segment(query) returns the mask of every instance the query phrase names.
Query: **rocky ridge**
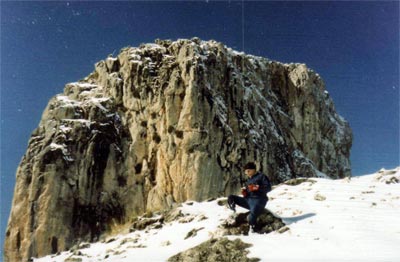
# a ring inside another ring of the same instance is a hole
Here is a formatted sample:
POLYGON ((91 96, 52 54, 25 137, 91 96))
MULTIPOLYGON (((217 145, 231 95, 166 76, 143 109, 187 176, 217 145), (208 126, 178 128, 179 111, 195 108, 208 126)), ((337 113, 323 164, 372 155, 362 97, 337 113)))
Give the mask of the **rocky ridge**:
POLYGON ((130 217, 148 211, 166 209, 188 200, 199 201, 235 192, 240 186, 241 167, 246 161, 254 160, 275 184, 299 176, 308 177, 320 176, 321 172, 332 178, 350 176, 349 154, 352 141, 351 131, 347 122, 335 112, 335 108, 320 76, 303 64, 285 64, 237 52, 215 41, 205 41, 196 38, 189 40, 157 40, 155 44, 144 44, 137 48, 124 48, 117 57, 109 57, 95 65, 95 71, 79 82, 67 84, 63 93, 51 99, 43 114, 40 124, 30 138, 27 151, 19 165, 12 209, 6 234, 5 261, 25 261, 32 256, 38 257, 68 249, 80 241, 94 241, 102 234, 112 229, 112 225, 126 223, 130 217))

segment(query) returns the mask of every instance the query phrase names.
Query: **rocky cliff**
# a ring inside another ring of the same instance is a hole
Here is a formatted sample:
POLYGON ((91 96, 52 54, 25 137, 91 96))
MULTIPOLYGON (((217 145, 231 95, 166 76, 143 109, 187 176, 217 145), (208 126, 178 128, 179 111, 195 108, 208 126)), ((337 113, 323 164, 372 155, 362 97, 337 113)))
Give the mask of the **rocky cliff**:
POLYGON ((63 93, 52 98, 44 112, 38 128, 33 132, 26 152, 17 171, 17 178, 12 209, 6 234, 5 261, 22 261, 67 249, 79 241, 93 241, 116 224, 126 223, 132 216, 147 211, 165 209, 189 199, 198 201, 235 192, 240 186, 241 165, 253 159, 275 184, 297 176, 307 177, 318 176, 321 172, 333 178, 350 176, 349 154, 352 141, 352 135, 348 123, 336 113, 333 103, 319 75, 302 64, 285 64, 237 52, 215 41, 202 41, 195 38, 191 40, 165 41, 157 40, 155 44, 144 44, 137 48, 123 48, 117 58, 110 57, 96 64, 94 72, 79 82, 67 84, 63 93))

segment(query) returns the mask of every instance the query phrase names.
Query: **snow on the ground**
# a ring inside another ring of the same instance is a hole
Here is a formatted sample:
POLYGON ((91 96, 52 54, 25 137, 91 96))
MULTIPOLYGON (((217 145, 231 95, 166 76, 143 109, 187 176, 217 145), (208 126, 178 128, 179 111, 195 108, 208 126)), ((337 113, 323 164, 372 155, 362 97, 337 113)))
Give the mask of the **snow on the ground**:
MULTIPOLYGON (((400 167, 394 170, 382 170, 374 174, 338 180, 319 178, 312 178, 313 182, 305 182, 296 186, 280 184, 269 194, 270 200, 266 206, 269 210, 284 220, 290 230, 281 234, 276 232, 265 235, 253 234, 246 236, 228 236, 231 240, 239 238, 243 241, 251 244, 249 257, 257 257, 264 261, 396 261, 400 261, 400 252, 398 248, 400 241, 400 167)), ((63 261, 67 258, 81 258, 82 262, 93 261, 165 261, 175 254, 195 246, 213 237, 220 237, 218 227, 232 212, 224 206, 219 206, 217 200, 209 202, 191 202, 182 204, 181 211, 188 216, 167 224, 160 229, 154 229, 113 236, 115 240, 109 243, 94 243, 74 255, 70 252, 64 252, 57 256, 49 256, 33 261, 63 261), (199 229, 196 236, 185 238, 192 229, 199 229)), ((238 212, 246 212, 239 208, 238 212)))
POLYGON ((314 184, 307 182, 294 187, 282 185, 270 193, 272 200, 267 204, 268 209, 278 214, 291 229, 283 234, 272 234, 267 237, 259 236, 248 241, 244 236, 243 241, 255 244, 251 249, 250 257, 263 257, 263 261, 400 261, 400 252, 398 248, 400 241, 400 183, 393 183, 400 180, 400 168, 389 171, 382 170, 376 174, 346 179, 338 180, 316 179, 314 184), (319 195, 327 199, 322 201, 314 199, 319 195), (385 183, 394 177, 392 185, 385 183), (264 249, 259 247, 264 245, 264 249))

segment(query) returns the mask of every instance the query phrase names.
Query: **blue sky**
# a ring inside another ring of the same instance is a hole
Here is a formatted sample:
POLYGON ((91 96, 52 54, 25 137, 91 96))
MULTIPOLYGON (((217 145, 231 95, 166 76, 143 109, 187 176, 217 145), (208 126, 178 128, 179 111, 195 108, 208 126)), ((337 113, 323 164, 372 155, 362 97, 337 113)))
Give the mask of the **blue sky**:
POLYGON ((372 173, 383 167, 389 169, 400 165, 399 154, 399 1, 358 2, 244 2, 244 20, 242 20, 242 2, 235 1, 225 2, 201 1, 191 2, 1 2, 1 154, 1 224, 0 239, 2 248, 5 228, 9 213, 14 186, 16 169, 26 149, 31 132, 37 127, 43 111, 50 97, 62 92, 65 84, 81 79, 93 71, 94 63, 127 46, 136 46, 157 39, 171 39, 199 37, 205 40, 214 39, 240 51, 284 62, 298 62, 305 63, 321 75, 338 111, 351 125, 354 136, 351 158, 353 175, 372 173))

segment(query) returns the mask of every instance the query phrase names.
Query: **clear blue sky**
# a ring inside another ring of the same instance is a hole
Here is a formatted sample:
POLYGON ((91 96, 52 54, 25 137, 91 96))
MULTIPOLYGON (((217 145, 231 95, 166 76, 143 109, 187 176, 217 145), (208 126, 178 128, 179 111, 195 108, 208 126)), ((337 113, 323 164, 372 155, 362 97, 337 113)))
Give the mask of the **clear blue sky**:
POLYGON ((353 175, 372 173, 383 167, 389 169, 399 165, 399 2, 244 2, 244 43, 242 36, 242 2, 194 2, 1 2, 1 201, 1 224, 0 237, 2 250, 5 227, 8 218, 15 181, 16 169, 26 149, 31 132, 37 127, 43 111, 50 97, 62 92, 65 84, 79 80, 92 72, 95 63, 111 53, 117 54, 124 46, 136 46, 146 42, 153 42, 156 38, 165 39, 191 38, 197 36, 204 40, 215 39, 233 48, 247 53, 285 62, 298 62, 305 63, 321 75, 334 101, 337 111, 350 122, 354 135, 353 148, 351 154, 353 175))

